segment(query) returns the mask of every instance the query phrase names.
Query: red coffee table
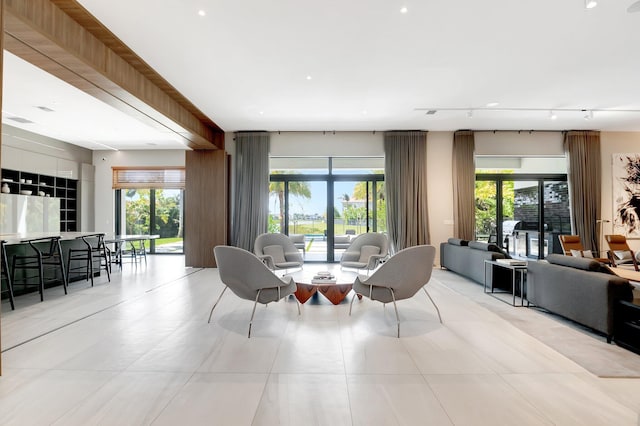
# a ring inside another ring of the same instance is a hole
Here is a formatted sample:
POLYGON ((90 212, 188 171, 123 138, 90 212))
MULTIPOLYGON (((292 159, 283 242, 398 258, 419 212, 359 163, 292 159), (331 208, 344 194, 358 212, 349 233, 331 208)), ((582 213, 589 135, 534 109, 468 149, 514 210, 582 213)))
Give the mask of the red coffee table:
POLYGON ((322 294, 335 305, 340 304, 351 290, 353 283, 358 275, 355 270, 340 270, 340 266, 329 266, 325 265, 314 267, 306 265, 304 269, 287 275, 292 276, 297 285, 297 289, 295 295, 300 303, 305 303, 314 293, 318 292, 322 294), (314 277, 321 271, 329 271, 335 276, 335 283, 314 282, 314 277))

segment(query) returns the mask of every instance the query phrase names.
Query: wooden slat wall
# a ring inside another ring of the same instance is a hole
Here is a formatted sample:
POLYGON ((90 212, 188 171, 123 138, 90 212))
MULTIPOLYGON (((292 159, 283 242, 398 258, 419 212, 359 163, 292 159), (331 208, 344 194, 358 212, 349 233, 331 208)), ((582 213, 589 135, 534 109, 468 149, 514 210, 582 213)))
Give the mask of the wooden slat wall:
POLYGON ((216 245, 227 244, 228 201, 227 156, 223 150, 194 150, 186 153, 185 223, 185 240, 189 243, 184 247, 185 257, 185 265, 193 267, 216 267, 213 253, 213 249, 216 245))
POLYGON ((126 113, 164 132, 172 132, 182 137, 186 145, 194 149, 224 149, 224 132, 180 94, 74 0, 4 0, 4 31, 5 35, 4 48, 72 85, 126 113))

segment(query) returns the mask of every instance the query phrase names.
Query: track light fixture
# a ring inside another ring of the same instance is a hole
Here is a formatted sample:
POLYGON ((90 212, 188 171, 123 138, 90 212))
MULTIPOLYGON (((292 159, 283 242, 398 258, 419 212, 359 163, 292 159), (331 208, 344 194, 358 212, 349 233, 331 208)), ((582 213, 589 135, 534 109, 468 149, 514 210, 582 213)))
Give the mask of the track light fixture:
POLYGON ((593 119, 593 111, 591 110, 583 110, 584 114, 583 118, 586 120, 590 120, 593 119))
POLYGON ((552 120, 556 120, 557 118, 557 116, 552 109, 551 111, 550 109, 549 114, 549 118, 552 120))
POLYGON ((471 109, 467 111, 467 117, 469 118, 473 118, 473 110, 471 109))

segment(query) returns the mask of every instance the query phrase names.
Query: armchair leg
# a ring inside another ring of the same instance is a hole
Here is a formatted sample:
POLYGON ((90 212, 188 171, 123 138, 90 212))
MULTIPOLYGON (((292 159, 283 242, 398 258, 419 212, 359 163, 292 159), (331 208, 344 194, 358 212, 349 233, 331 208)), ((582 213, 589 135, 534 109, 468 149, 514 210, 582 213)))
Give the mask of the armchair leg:
POLYGON ((396 303, 395 296, 394 292, 392 288, 388 287, 389 290, 391 294, 395 312, 396 316, 397 324, 397 336, 399 339, 400 335, 400 321, 396 303))
POLYGON ((428 292, 424 286, 423 289, 428 297, 435 308, 436 310, 441 324, 443 323, 442 320, 438 306, 437 306, 428 292))
POLYGON ((251 318, 250 318, 248 334, 248 338, 250 338, 252 323, 254 316, 256 308, 261 292, 262 289, 259 289, 255 300, 254 305, 252 312, 251 318))
POLYGON ((349 312, 349 316, 351 316, 353 303, 357 295, 354 291, 354 294, 351 300, 350 305, 349 312))
POLYGON ((228 287, 226 285, 225 287, 214 304, 210 312, 208 323, 210 323, 213 311, 221 299, 224 293, 228 287))

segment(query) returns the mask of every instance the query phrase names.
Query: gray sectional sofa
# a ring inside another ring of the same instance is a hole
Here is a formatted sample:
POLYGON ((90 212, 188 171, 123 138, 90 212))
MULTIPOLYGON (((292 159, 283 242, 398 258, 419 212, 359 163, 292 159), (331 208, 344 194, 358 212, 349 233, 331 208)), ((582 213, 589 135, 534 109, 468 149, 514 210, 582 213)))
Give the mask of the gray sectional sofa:
POLYGON ((603 333, 607 336, 609 343, 614 333, 614 307, 620 301, 633 301, 632 287, 627 280, 611 274, 597 262, 592 259, 575 257, 555 254, 549 254, 545 261, 528 262, 526 299, 537 306, 603 333))
POLYGON ((469 241, 453 238, 449 238, 447 242, 440 243, 440 266, 464 276, 475 281, 480 284, 484 284, 485 264, 484 260, 491 260, 502 259, 506 257, 499 247, 493 244, 488 244, 483 242, 469 241))

